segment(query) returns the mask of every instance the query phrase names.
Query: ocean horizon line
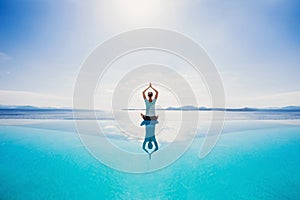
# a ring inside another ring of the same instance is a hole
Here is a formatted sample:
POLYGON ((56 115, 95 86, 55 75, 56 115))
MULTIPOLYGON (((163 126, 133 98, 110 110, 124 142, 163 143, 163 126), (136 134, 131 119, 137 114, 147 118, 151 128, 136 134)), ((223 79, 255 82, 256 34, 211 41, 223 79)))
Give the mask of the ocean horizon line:
MULTIPOLYGON (((296 106, 292 105, 281 107, 224 107, 226 108, 210 107, 200 106, 200 107, 188 105, 185 106, 177 107, 157 108, 156 110, 180 111, 233 111, 242 111, 246 112, 263 111, 284 111, 288 112, 295 111, 300 111, 300 106, 296 106)), ((37 110, 46 111, 74 111, 72 110, 81 111, 95 111, 100 112, 105 110, 99 109, 91 109, 83 108, 75 109, 71 107, 41 107, 29 105, 0 105, 0 110, 24 110, 33 111, 37 110)), ((145 110, 145 108, 124 108, 120 110, 122 110, 126 111, 141 110, 145 110)))

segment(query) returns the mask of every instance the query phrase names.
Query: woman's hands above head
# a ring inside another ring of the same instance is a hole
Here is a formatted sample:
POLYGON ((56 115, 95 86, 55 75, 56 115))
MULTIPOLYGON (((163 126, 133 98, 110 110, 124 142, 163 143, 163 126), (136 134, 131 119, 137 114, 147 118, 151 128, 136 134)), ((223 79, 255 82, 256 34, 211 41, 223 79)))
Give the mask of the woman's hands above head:
POLYGON ((146 100, 146 94, 145 93, 151 86, 152 88, 151 83, 151 81, 149 85, 142 93, 143 95, 144 100, 145 98, 146 100))
POLYGON ((150 81, 149 87, 150 87, 154 90, 156 94, 155 95, 155 99, 159 98, 158 97, 158 92, 152 85, 150 81))
POLYGON ((156 94, 155 95, 155 99, 159 98, 158 97, 158 91, 153 87, 151 82, 150 82, 148 87, 143 91, 143 98, 146 99, 146 94, 145 94, 148 89, 152 88, 155 92, 156 94))

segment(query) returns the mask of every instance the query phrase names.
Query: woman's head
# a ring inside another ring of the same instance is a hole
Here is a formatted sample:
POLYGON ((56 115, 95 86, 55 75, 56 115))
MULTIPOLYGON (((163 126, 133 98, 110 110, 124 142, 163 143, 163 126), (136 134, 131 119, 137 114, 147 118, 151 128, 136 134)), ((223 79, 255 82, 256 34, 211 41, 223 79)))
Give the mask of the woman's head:
POLYGON ((152 141, 149 141, 148 144, 148 149, 152 149, 153 147, 152 141))
POLYGON ((152 92, 148 92, 148 96, 150 99, 153 95, 153 93, 152 92))

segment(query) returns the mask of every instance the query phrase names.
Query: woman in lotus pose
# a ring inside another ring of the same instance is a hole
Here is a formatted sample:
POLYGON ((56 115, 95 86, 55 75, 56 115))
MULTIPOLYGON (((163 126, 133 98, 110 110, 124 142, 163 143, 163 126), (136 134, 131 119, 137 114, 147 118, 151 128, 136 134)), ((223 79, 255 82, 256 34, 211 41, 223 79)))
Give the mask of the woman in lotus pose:
POLYGON ((152 86, 151 81, 149 85, 143 92, 143 97, 145 102, 146 108, 146 115, 145 115, 141 113, 142 118, 145 120, 157 120, 158 116, 155 115, 155 104, 158 97, 158 91, 154 88, 152 86), (153 95, 153 93, 152 92, 148 92, 148 100, 146 97, 146 91, 150 88, 152 88, 155 92, 156 93, 154 99, 152 99, 153 95))

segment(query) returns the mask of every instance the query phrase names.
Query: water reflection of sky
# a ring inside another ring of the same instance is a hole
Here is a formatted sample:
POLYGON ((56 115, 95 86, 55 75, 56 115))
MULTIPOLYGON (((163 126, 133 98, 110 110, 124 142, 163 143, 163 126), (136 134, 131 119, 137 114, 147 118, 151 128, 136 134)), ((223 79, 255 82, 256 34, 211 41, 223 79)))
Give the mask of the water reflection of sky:
MULTIPOLYGON (((276 112, 271 112, 267 113, 263 112, 249 112, 245 113, 231 112, 227 112, 222 134, 229 134, 236 131, 257 129, 266 128, 271 128, 281 126, 300 126, 300 121, 299 112, 288 112, 284 113, 276 112)), ((129 115, 130 121, 126 121, 122 124, 121 131, 116 121, 112 120, 109 115, 105 115, 101 112, 101 116, 98 120, 99 125, 102 129, 105 135, 113 144, 130 152, 143 153, 141 146, 144 140, 145 134, 145 127, 140 126, 142 120, 138 112, 132 110, 129 115)), ((63 114, 61 111, 57 116, 57 112, 47 113, 48 118, 39 117, 40 113, 29 112, 25 115, 34 116, 27 119, 23 114, 23 118, 13 118, 12 115, 6 119, 4 115, 0 115, 1 119, 0 125, 13 125, 44 129, 64 131, 76 133, 75 125, 73 120, 63 120, 58 117, 63 114)), ((188 128, 189 119, 183 122, 181 119, 181 111, 165 111, 164 115, 160 115, 159 122, 156 126, 155 131, 155 135, 159 145, 159 148, 162 149, 172 142, 178 142, 191 139, 193 135, 188 129, 184 129, 185 133, 177 137, 181 124, 184 123, 188 128)), ((196 137, 202 137, 206 135, 210 122, 211 112, 199 112, 199 125, 196 137)), ((99 136, 99 130, 92 130, 90 125, 93 120, 87 120, 81 119, 84 121, 86 128, 85 134, 99 136)), ((194 111, 183 111, 186 112, 196 112, 194 111)), ((45 112, 41 114, 45 117, 45 112)), ((88 113, 84 113, 85 117, 88 113)), ((70 113, 63 113, 66 115, 70 113)))

